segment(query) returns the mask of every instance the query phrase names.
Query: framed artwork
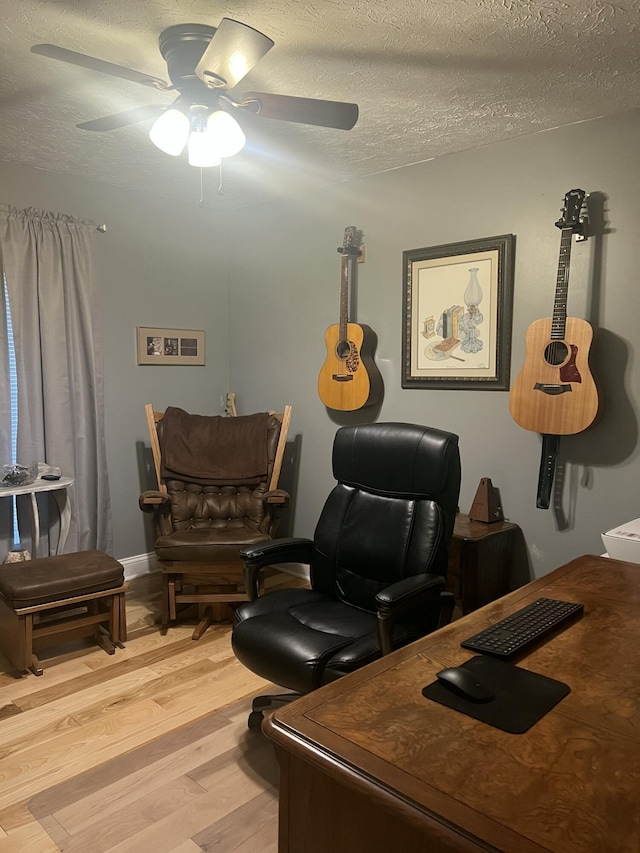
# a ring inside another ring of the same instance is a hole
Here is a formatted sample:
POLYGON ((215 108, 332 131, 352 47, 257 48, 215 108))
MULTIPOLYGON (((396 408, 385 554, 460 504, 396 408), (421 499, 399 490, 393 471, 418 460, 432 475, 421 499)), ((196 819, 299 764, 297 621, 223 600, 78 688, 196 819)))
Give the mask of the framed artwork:
POLYGON ((505 235, 403 252, 403 339, 402 388, 422 388, 496 390, 509 390, 515 235, 505 235))
POLYGON ((137 327, 137 364, 142 365, 205 365, 205 333, 201 330, 167 329, 148 327, 137 327))

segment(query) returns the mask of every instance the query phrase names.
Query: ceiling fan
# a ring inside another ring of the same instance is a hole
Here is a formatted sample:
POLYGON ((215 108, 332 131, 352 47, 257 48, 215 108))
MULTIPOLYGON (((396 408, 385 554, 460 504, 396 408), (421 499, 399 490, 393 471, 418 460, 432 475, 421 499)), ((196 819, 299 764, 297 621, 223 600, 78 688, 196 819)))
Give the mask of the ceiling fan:
POLYGON ((270 38, 249 26, 229 18, 223 18, 218 27, 200 24, 181 24, 168 27, 159 36, 159 49, 165 61, 170 82, 97 58, 50 44, 33 45, 31 52, 137 83, 150 88, 179 94, 169 107, 143 106, 78 124, 82 130, 105 132, 146 120, 155 119, 149 135, 154 144, 166 153, 178 156, 187 147, 190 164, 196 166, 218 166, 221 157, 231 156, 241 150, 246 140, 242 129, 233 116, 247 113, 269 119, 348 130, 356 124, 359 112, 357 104, 264 93, 248 92, 239 98, 230 92, 275 44, 270 38))

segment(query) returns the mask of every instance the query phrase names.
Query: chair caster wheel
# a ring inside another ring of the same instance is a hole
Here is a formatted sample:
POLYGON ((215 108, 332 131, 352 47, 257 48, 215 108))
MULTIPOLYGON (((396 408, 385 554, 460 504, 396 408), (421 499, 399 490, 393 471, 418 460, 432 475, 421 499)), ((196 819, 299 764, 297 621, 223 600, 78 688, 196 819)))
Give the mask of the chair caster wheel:
POLYGON ((263 717, 262 712, 258 711, 252 711, 248 718, 248 726, 249 730, 256 732, 261 732, 261 728, 263 717))

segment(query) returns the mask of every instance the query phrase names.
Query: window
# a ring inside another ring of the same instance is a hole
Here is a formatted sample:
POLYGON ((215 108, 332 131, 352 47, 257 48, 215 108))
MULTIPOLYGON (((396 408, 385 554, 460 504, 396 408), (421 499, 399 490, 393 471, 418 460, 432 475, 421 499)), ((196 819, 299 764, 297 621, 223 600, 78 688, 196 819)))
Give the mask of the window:
MULTIPOLYGON (((35 461, 59 467, 64 475, 75 481, 68 491, 72 520, 65 550, 74 551, 93 549, 112 552, 111 516, 104 438, 103 392, 95 261, 96 226, 67 215, 0 205, 0 258, 2 265, 2 289, 0 318, 0 434, 1 462, 12 460, 21 464, 35 461)), ((0 534, 0 563, 15 537, 7 511, 2 508, 0 534)), ((30 543, 30 551, 48 552, 42 539, 48 532, 41 529, 39 543, 30 543)), ((22 547, 29 547, 25 529, 22 547)))
MULTIPOLYGON (((11 459, 5 461, 15 463, 17 458, 17 378, 14 339, 8 290, 5 277, 3 275, 3 297, 2 302, 5 318, 7 333, 7 353, 9 372, 10 398, 10 425, 11 459)), ((13 529, 13 541, 14 547, 19 547, 20 538, 17 515, 16 499, 14 496, 12 501, 13 529)))

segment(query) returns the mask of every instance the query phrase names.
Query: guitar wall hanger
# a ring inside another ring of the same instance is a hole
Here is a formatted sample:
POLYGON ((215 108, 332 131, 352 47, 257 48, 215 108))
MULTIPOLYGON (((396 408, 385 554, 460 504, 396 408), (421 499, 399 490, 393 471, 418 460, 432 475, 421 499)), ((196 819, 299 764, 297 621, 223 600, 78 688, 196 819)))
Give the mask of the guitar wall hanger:
MULTIPOLYGON (((589 194, 585 194, 577 220, 573 223, 572 232, 575 237, 576 242, 586 242, 590 236, 589 231, 589 221, 588 202, 589 194)), ((561 218, 554 224, 560 229, 564 228, 565 206, 561 210, 561 218)))
POLYGON ((347 247, 343 246, 337 248, 337 252, 341 254, 347 254, 351 256, 355 256, 358 263, 364 263, 365 259, 365 245, 363 244, 358 247, 352 246, 347 247))

